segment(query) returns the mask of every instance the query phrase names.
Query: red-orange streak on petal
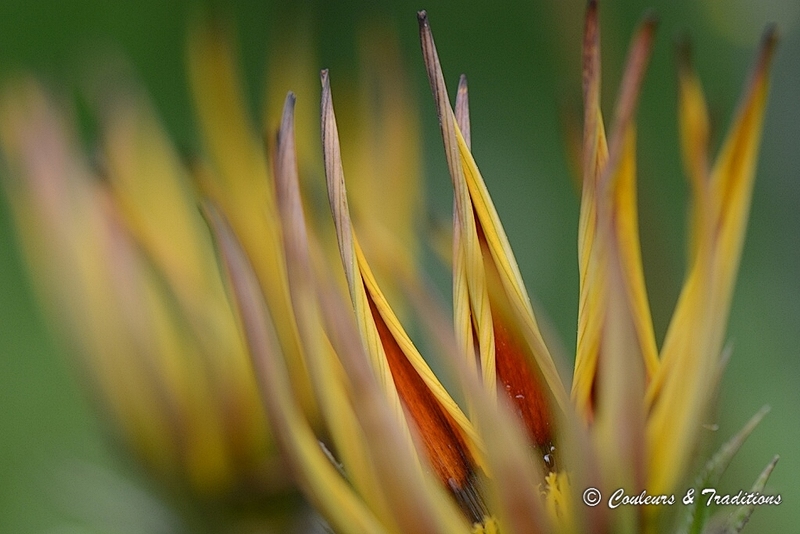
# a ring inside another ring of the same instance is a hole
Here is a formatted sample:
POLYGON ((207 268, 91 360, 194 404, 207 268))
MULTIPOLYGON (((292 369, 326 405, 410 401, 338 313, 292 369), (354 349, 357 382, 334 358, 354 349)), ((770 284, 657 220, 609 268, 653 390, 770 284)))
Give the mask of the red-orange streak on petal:
MULTIPOLYGON (((493 328, 495 340, 495 362, 497 379, 521 418, 532 442, 546 453, 550 452, 550 447, 553 441, 553 431, 551 406, 542 379, 531 367, 532 363, 515 335, 507 326, 506 316, 496 310, 506 309, 496 299, 501 288, 499 281, 500 277, 495 264, 491 259, 491 254, 482 225, 477 223, 476 228, 484 259, 485 272, 490 283, 490 293, 495 295, 491 303, 493 328)), ((476 213, 475 220, 479 221, 476 213)))
POLYGON ((464 497, 471 495, 475 490, 472 486, 474 462, 462 437, 450 415, 442 408, 412 365, 408 360, 370 298, 370 307, 398 393, 407 413, 412 418, 432 468, 447 489, 455 493, 460 503, 464 497))
POLYGON ((501 317, 493 316, 497 376, 499 381, 525 425, 530 438, 536 446, 546 449, 552 444, 553 429, 550 405, 541 380, 531 368, 524 352, 510 331, 504 324, 501 317))

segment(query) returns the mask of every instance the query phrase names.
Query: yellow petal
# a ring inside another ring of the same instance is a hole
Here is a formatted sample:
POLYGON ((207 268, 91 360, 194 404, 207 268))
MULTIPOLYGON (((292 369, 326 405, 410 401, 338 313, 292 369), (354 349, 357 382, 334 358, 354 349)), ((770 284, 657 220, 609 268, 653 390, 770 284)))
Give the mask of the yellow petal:
POLYGON ((85 374, 91 381, 124 441, 154 469, 163 476, 183 482, 195 491, 208 495, 226 491, 235 475, 220 402, 216 394, 198 341, 174 307, 173 295, 166 291, 163 278, 129 233, 105 183, 91 173, 76 147, 63 116, 36 85, 30 81, 8 90, 3 101, 2 144, 15 178, 8 182, 11 204, 20 221, 23 238, 39 287, 67 340, 76 348, 85 374))
POLYGON ((475 491, 473 470, 479 460, 479 447, 476 434, 470 423, 430 369, 403 328, 380 288, 354 234, 350 218, 342 168, 338 137, 327 71, 322 72, 323 91, 322 111, 323 125, 323 145, 331 206, 342 258, 361 339, 380 378, 391 402, 395 404, 401 421, 409 421, 418 432, 419 440, 434 471, 445 486, 450 488, 456 495, 472 495, 475 491))
POLYGON ((271 316, 262 296, 255 274, 230 228, 217 210, 206 205, 206 214, 213 229, 218 247, 226 268, 243 327, 261 385, 261 391, 284 456, 290 462, 301 485, 337 531, 355 534, 383 533, 388 531, 354 492, 326 456, 294 396, 285 358, 281 351, 271 316))
POLYGON ((600 108, 600 46, 598 17, 596 2, 589 2, 587 9, 584 33, 583 54, 584 132, 582 194, 578 235, 578 249, 580 285, 578 319, 578 330, 571 396, 578 412, 586 421, 591 419, 594 407, 593 391, 596 375, 603 315, 593 310, 602 310, 600 295, 606 283, 597 277, 601 274, 591 268, 597 222, 596 188, 599 177, 609 158, 602 115, 600 108))
POLYGON ((709 163, 708 159, 709 141, 709 119, 705 100, 700 82, 691 65, 688 43, 679 52, 678 86, 679 96, 679 123, 682 155, 684 168, 692 189, 689 228, 690 233, 689 244, 688 265, 691 266, 696 256, 699 243, 698 233, 702 224, 704 203, 702 201, 709 177, 709 163))
POLYGON ((361 498, 380 519, 391 524, 391 513, 380 483, 369 460, 367 440, 360 427, 348 394, 348 384, 341 366, 324 330, 317 297, 310 248, 313 237, 308 233, 301 200, 294 132, 294 96, 291 92, 287 97, 276 145, 275 172, 277 201, 280 210, 292 302, 309 367, 312 383, 336 451, 349 480, 361 498))
MULTIPOLYGON (((635 314, 626 286, 628 282, 624 256, 619 248, 623 247, 616 237, 607 235, 619 231, 609 213, 609 206, 600 206, 598 210, 597 255, 597 268, 604 271, 604 289, 601 297, 605 312, 602 327, 599 350, 601 357, 595 385, 595 412, 593 424, 589 430, 598 460, 598 470, 602 473, 603 489, 607 491, 623 488, 629 493, 637 493, 644 476, 644 446, 645 412, 643 400, 645 389, 645 370, 636 328, 635 314)), ((632 508, 617 509, 609 516, 612 531, 639 531, 640 514, 632 508)), ((624 188, 624 184, 618 183, 617 188, 624 188)))
POLYGON ((219 206, 234 229, 252 263, 271 312, 282 319, 275 325, 282 348, 289 356, 286 360, 301 403, 314 420, 315 405, 294 319, 291 308, 278 214, 272 184, 262 146, 248 119, 233 48, 222 28, 201 26, 195 29, 188 44, 188 58, 191 83, 203 140, 210 158, 210 166, 196 165, 195 174, 203 193, 219 206))
POLYGON ((650 411, 647 433, 649 454, 650 488, 654 491, 667 491, 677 483, 679 475, 674 466, 687 464, 692 452, 715 385, 726 325, 748 217, 764 111, 768 89, 768 72, 777 39, 773 27, 766 31, 755 68, 736 117, 705 186, 698 189, 702 196, 693 200, 702 206, 702 216, 697 234, 697 252, 683 288, 664 342, 660 367, 648 389, 647 395, 650 411))
MULTIPOLYGON (((469 347, 466 360, 467 367, 478 376, 479 370, 477 358, 473 357, 470 342, 476 339, 472 318, 470 302, 470 292, 467 280, 467 271, 466 248, 462 244, 462 226, 458 219, 458 201, 454 199, 453 210, 452 251, 454 321, 458 334, 457 338, 463 340, 464 347, 469 347)), ((466 76, 462 75, 459 80, 459 85, 457 93, 455 117, 459 128, 464 134, 465 142, 470 148, 471 138, 471 128, 469 115, 468 89, 466 76)), ((484 371, 484 377, 490 379, 494 374, 494 360, 490 358, 488 362, 481 362, 481 367, 484 371)))
POLYGON ((380 383, 385 389, 390 403, 401 417, 402 410, 378 334, 374 326, 367 296, 356 256, 355 238, 349 214, 348 202, 341 160, 341 153, 335 116, 333 110, 327 71, 322 71, 322 124, 323 150, 329 199, 333 216, 341 259, 362 342, 373 366, 380 383))
POLYGON ((397 40, 391 27, 375 25, 362 30, 360 38, 360 75, 357 99, 350 122, 354 124, 352 142, 345 143, 344 158, 348 163, 348 179, 352 217, 359 227, 359 241, 371 262, 376 277, 395 306, 403 304, 396 280, 417 276, 416 262, 419 252, 417 229, 424 204, 424 189, 421 181, 420 130, 413 94, 409 87, 397 40))
POLYGON ((529 413, 525 420, 533 425, 528 429, 537 445, 545 446, 544 428, 548 427, 553 417, 549 408, 550 397, 565 411, 568 405, 566 393, 553 361, 541 335, 516 262, 494 206, 467 144, 459 129, 448 99, 444 80, 426 14, 422 11, 419 16, 421 42, 428 75, 440 119, 447 161, 455 192, 454 240, 461 246, 454 253, 454 305, 456 333, 464 354, 471 359, 473 343, 476 339, 483 381, 489 395, 493 395, 499 378, 522 413, 529 413), (549 393, 542 390, 538 374, 547 386, 549 393), (521 384, 526 385, 524 394, 517 388, 521 384), (512 374, 501 376, 503 370, 509 370, 512 374))
POLYGON ((573 380, 572 397, 581 416, 588 421, 593 417, 598 364, 602 359, 605 330, 608 321, 631 321, 632 327, 629 332, 637 348, 635 353, 644 359, 646 376, 652 375, 658 365, 657 352, 644 279, 639 242, 635 176, 635 137, 632 120, 651 47, 655 23, 647 19, 633 41, 619 95, 609 153, 607 148, 599 104, 599 81, 600 63, 596 3, 591 3, 587 12, 584 47, 584 95, 585 101, 584 174, 579 237, 580 296, 576 361, 573 380), (619 283, 613 288, 622 292, 629 301, 626 308, 631 314, 621 318, 610 318, 609 265, 621 269, 619 283), (600 227, 607 227, 602 233, 600 227))
POLYGON ((251 449, 240 454, 262 454, 267 434, 248 356, 242 342, 223 287, 207 226, 196 209, 197 200, 189 185, 188 177, 167 137, 143 99, 117 95, 106 111, 104 136, 108 177, 117 204, 125 217, 126 224, 175 297, 188 326, 199 341, 198 349, 219 394, 225 396, 220 402, 239 414, 236 419, 243 426, 235 431, 240 436, 237 445, 251 449))
POLYGON ((445 143, 445 155, 453 180, 455 196, 454 229, 454 242, 460 243, 460 250, 454 250, 454 305, 456 336, 466 357, 472 359, 474 339, 477 339, 478 360, 486 389, 493 395, 496 382, 494 338, 490 304, 483 271, 483 263, 469 190, 463 176, 461 159, 457 143, 455 118, 450 107, 437 53, 425 11, 418 13, 423 54, 445 143))

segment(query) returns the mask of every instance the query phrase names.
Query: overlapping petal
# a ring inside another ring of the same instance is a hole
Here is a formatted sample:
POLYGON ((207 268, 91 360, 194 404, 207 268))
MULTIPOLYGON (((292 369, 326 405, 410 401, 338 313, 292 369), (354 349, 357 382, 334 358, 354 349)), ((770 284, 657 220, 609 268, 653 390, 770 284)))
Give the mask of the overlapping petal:
POLYGON ((361 339, 385 390, 401 421, 409 420, 410 429, 417 432, 429 460, 441 481, 467 504, 475 499, 474 470, 480 462, 480 447, 472 425, 438 380, 418 351, 400 323, 377 283, 358 242, 350 219, 336 123, 328 75, 324 70, 322 77, 323 88, 322 97, 323 145, 330 200, 342 260, 361 339))
POLYGON ((609 275, 606 261, 615 262, 621 270, 620 285, 613 288, 627 296, 630 313, 623 320, 632 322, 630 347, 643 360, 648 378, 658 366, 657 351, 644 280, 639 242, 635 171, 635 136, 633 116, 653 38, 654 21, 646 21, 633 41, 620 91, 611 138, 607 140, 600 105, 600 45, 596 3, 591 2, 587 11, 584 46, 584 165, 578 252, 581 285, 578 315, 578 332, 575 367, 572 386, 572 398, 581 417, 591 421, 595 408, 597 381, 602 366, 604 329, 609 317, 609 275))
POLYGON ((466 365, 475 365, 469 361, 475 353, 486 390, 493 394, 497 384, 501 383, 525 422, 532 441, 548 452, 554 438, 552 426, 557 405, 560 410, 567 410, 568 400, 554 363, 541 335, 514 256, 491 199, 451 108, 426 13, 420 11, 419 18, 423 54, 440 121, 447 159, 455 193, 454 240, 459 246, 454 252, 454 309, 457 338, 467 359, 466 365))
POLYGON ((195 178, 203 194, 217 204, 235 231, 250 259, 273 315, 281 318, 276 327, 282 349, 292 357, 287 360, 295 389, 304 409, 313 414, 317 409, 312 396, 307 369, 290 303, 285 262, 272 177, 266 160, 264 148, 247 115, 233 46, 221 27, 200 26, 193 32, 188 48, 188 63, 199 122, 208 160, 196 162, 195 178))

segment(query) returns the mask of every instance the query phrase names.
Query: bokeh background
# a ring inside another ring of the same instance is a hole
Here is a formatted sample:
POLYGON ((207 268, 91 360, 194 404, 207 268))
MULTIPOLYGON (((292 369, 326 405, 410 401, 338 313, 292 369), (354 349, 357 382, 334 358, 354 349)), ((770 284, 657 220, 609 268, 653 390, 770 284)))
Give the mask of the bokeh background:
MULTIPOLYGON (((178 146, 190 152, 198 147, 184 62, 186 33, 190 21, 203 11, 224 14, 234 25, 256 119, 269 48, 285 29, 304 24, 315 37, 319 67, 330 67, 334 86, 356 75, 358 29, 376 16, 389 22, 397 32, 421 117, 429 213, 446 218, 452 195, 417 39, 416 9, 427 8, 450 88, 462 71, 469 76, 474 151, 508 233, 528 288, 558 331, 568 354, 574 347, 578 287, 576 245, 578 201, 565 140, 580 111, 580 46, 584 1, 574 0, 473 3, 441 0, 385 2, 229 2, 72 0, 63 2, 6 0, 0 3, 0 82, 17 72, 33 72, 62 94, 78 93, 99 52, 120 54, 130 62, 178 146)), ((727 472, 721 490, 747 489, 774 453, 782 455, 767 492, 783 494, 781 506, 756 510, 748 532, 795 532, 800 521, 800 298, 800 62, 800 5, 794 0, 625 0, 601 5, 605 114, 610 115, 627 45, 638 19, 650 7, 660 16, 659 32, 638 115, 639 196, 645 270, 657 335, 661 341, 683 277, 686 189, 677 144, 674 42, 681 35, 691 36, 697 69, 704 83, 718 145, 732 115, 765 23, 776 21, 781 33, 747 240, 729 326, 734 351, 721 391, 715 443, 732 434, 765 403, 773 408, 727 472)), ((153 521, 128 517, 119 496, 140 495, 127 489, 136 472, 110 445, 58 341, 50 334, 35 303, 11 225, 6 199, 0 196, 0 532, 158 532, 170 526, 169 516, 153 521)))

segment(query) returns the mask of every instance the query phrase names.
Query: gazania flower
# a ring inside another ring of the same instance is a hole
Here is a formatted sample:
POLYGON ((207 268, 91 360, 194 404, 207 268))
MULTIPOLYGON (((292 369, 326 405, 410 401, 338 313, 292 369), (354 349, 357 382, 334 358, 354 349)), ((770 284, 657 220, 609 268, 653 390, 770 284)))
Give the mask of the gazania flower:
MULTIPOLYGON (((386 297, 359 240, 360 228, 351 219, 329 73, 322 71, 322 138, 328 193, 347 292, 343 294, 324 257, 318 235, 308 228, 300 190, 294 138, 294 94, 288 96, 275 146, 274 177, 290 299, 303 353, 328 436, 315 432, 292 394, 291 359, 282 345, 278 329, 285 318, 260 297, 259 278, 227 217, 211 204, 205 207, 227 270, 279 444, 305 492, 337 532, 650 532, 671 526, 699 531, 705 528, 739 531, 755 507, 749 502, 707 524, 704 508, 693 494, 715 481, 762 413, 705 465, 696 479, 688 478, 725 360, 724 332, 747 220, 775 33, 768 29, 736 117, 716 159, 708 155, 708 120, 700 86, 685 56, 680 67, 680 116, 686 170, 692 185, 690 257, 686 281, 662 348, 656 346, 642 272, 637 225, 634 114, 655 30, 654 21, 647 19, 634 37, 611 128, 607 135, 600 107, 600 53, 596 3, 588 7, 584 39, 584 126, 582 203, 579 230, 580 301, 576 360, 570 394, 543 339, 508 240, 471 151, 466 80, 461 79, 454 110, 451 106, 425 11, 419 14, 422 51, 437 110, 455 194, 452 259, 454 330, 443 320, 436 303, 414 280, 400 280, 410 305, 433 336, 460 388, 447 390, 417 348, 386 297)), ((777 457, 757 480, 751 492, 761 492, 777 457)))
MULTIPOLYGON (((733 514, 709 518, 696 493, 716 481, 762 412, 702 467, 693 462, 726 357, 724 331, 745 231, 775 35, 768 30, 738 112, 717 158, 708 155, 708 120, 700 85, 686 56, 681 63, 679 112, 685 165, 692 189, 690 257, 685 284, 662 348, 655 343, 640 258, 636 201, 634 115, 656 25, 647 19, 634 38, 609 134, 600 109, 600 53, 596 3, 590 2, 585 27, 583 172, 579 243, 580 300, 576 360, 571 384, 561 375, 539 327, 507 237, 473 155, 466 78, 461 78, 453 110, 425 12, 419 14, 421 43, 455 195, 452 233, 453 321, 447 320, 413 263, 413 220, 417 204, 414 119, 394 67, 378 74, 386 119, 364 125, 356 141, 340 140, 329 73, 322 72, 321 118, 324 183, 333 223, 319 214, 309 132, 306 120, 295 138, 295 94, 286 97, 277 133, 264 144, 247 117, 230 44, 217 29, 199 28, 189 44, 189 70, 205 151, 183 166, 141 96, 124 92, 97 104, 105 121, 97 165, 87 162, 59 106, 34 82, 22 81, 8 89, 0 110, 0 140, 12 178, 7 185, 29 259, 45 303, 61 314, 62 328, 76 348, 100 405, 125 443, 157 474, 204 502, 259 502, 284 487, 284 459, 296 484, 337 533, 421 533, 652 532, 671 527, 690 532, 740 530, 758 503, 741 497, 733 514), (430 350, 420 350, 408 330, 414 326, 430 337, 430 350), (450 377, 437 376, 423 352, 436 355, 450 377), (345 177, 342 152, 362 169, 345 177)), ((755 482, 750 494, 762 493, 774 459, 755 482)))

